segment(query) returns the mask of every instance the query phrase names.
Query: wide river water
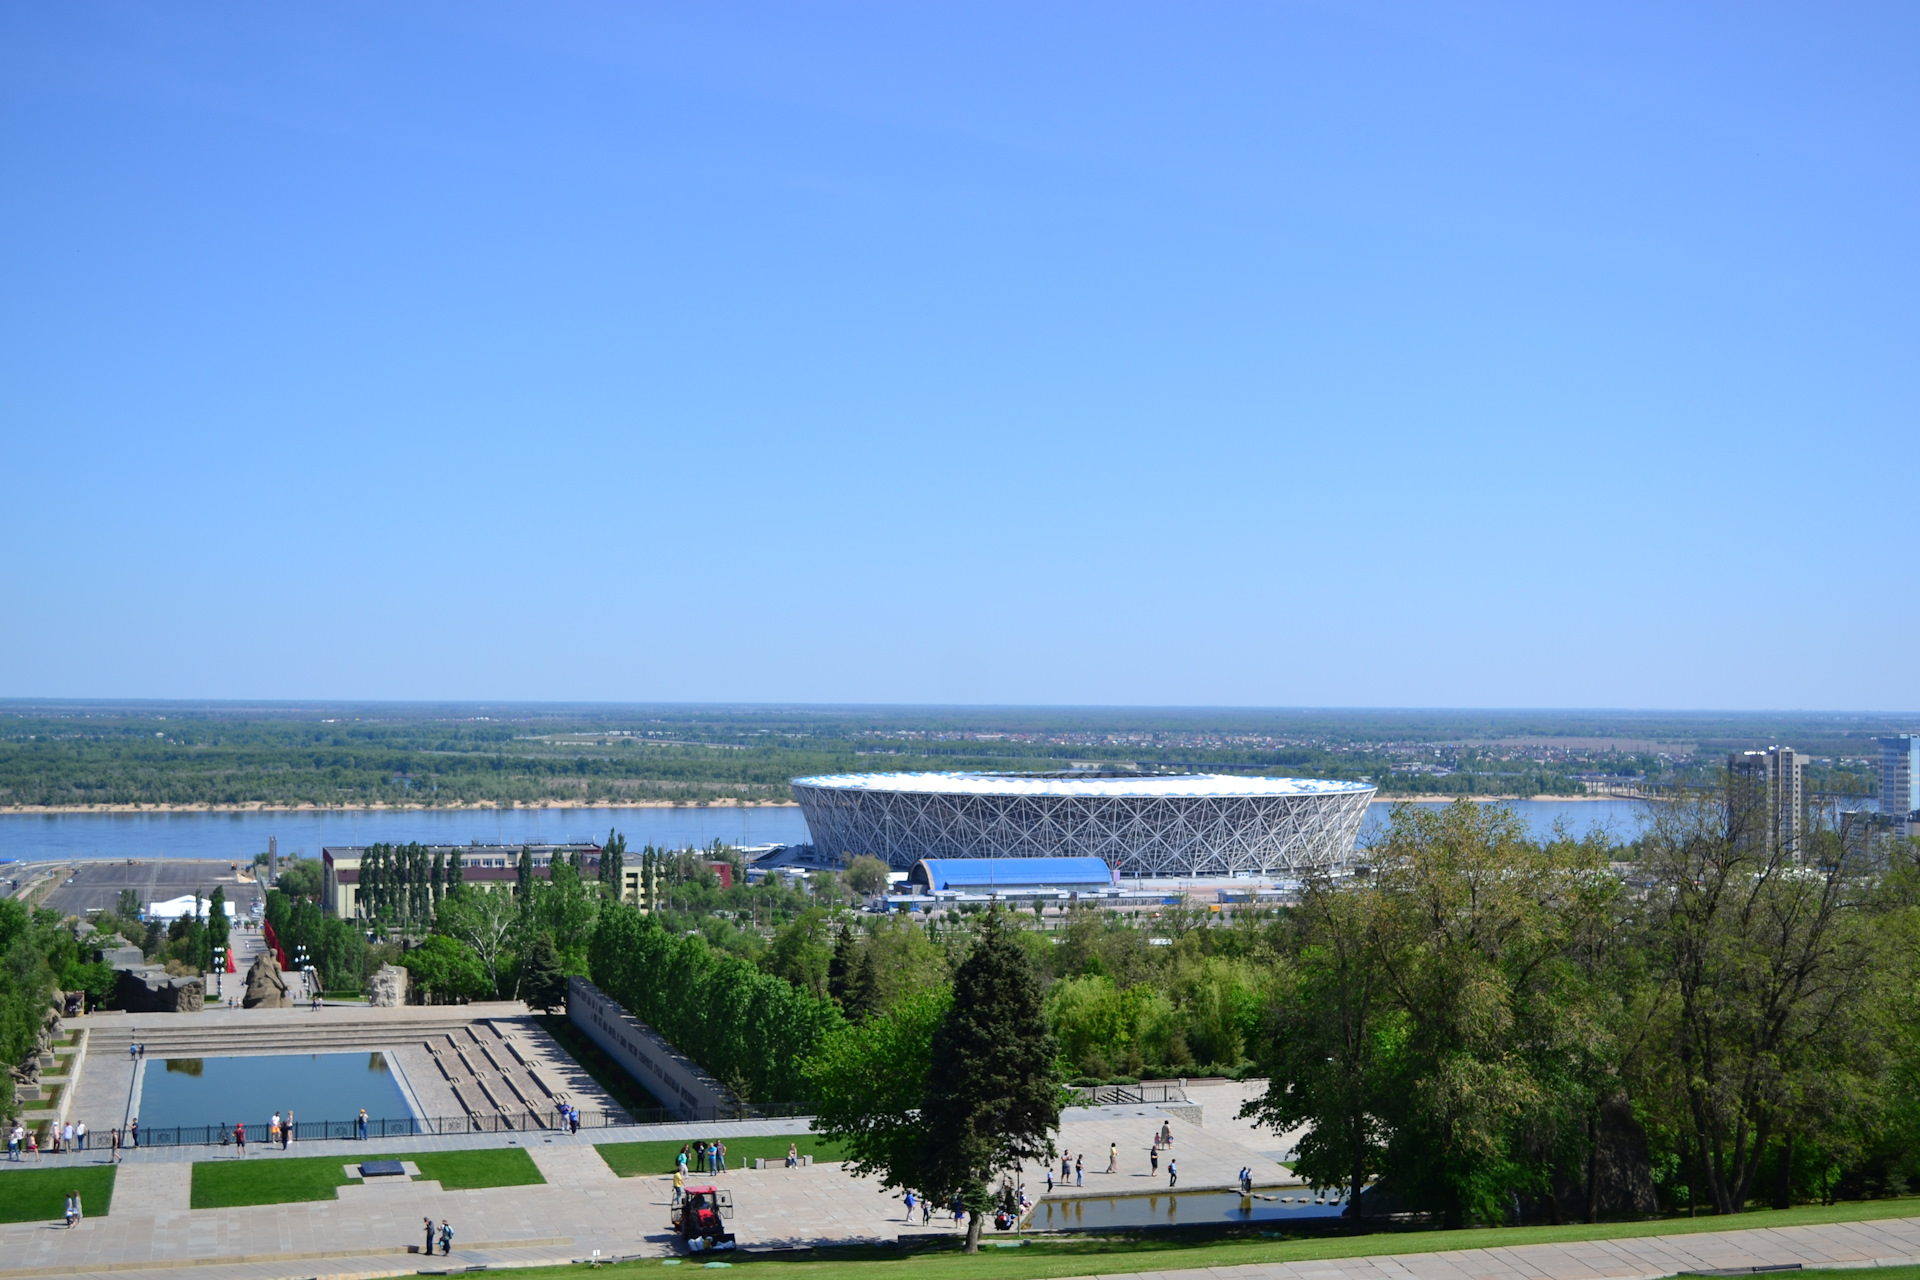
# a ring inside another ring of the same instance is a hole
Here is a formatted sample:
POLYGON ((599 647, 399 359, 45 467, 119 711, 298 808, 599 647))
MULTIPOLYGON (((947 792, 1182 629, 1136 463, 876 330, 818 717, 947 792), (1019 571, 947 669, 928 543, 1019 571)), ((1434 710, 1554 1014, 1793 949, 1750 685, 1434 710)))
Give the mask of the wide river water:
MULTIPOLYGON (((125 813, 0 814, 0 859, 31 861, 106 858, 201 858, 245 861, 266 850, 268 837, 275 837, 279 854, 317 856, 321 846, 416 841, 441 844, 554 842, 599 840, 613 827, 625 834, 631 851, 647 844, 670 848, 704 845, 715 838, 742 845, 806 841, 809 833, 799 807, 574 808, 570 809, 125 813)), ((1637 801, 1513 801, 1513 807, 1537 837, 1546 836, 1558 822, 1577 838, 1598 825, 1622 842, 1635 836, 1644 822, 1637 801)), ((1366 844, 1387 823, 1390 805, 1371 805, 1359 839, 1366 844)))

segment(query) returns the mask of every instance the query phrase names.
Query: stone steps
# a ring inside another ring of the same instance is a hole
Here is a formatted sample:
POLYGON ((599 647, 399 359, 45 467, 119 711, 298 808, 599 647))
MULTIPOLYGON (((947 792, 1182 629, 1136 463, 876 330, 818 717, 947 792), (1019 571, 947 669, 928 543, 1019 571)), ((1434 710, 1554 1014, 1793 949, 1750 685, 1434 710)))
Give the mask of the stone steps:
POLYGON ((135 1041, 145 1044, 149 1056, 218 1056, 224 1053, 275 1051, 378 1049, 404 1043, 421 1043, 463 1030, 470 1022, 463 1018, 352 1022, 330 1021, 309 1026, 267 1025, 258 1027, 196 1025, 189 1016, 182 1025, 157 1020, 150 1026, 99 1028, 91 1036, 89 1051, 95 1054, 124 1054, 135 1041))

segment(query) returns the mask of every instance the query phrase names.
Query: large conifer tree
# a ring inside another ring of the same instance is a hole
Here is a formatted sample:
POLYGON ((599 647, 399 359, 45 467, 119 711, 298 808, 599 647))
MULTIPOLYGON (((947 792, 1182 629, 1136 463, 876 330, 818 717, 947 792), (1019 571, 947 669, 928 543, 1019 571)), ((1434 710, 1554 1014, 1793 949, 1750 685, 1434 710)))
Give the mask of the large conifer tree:
POLYGON ((1058 1125, 1061 1089, 1056 1073, 1057 1048, 1045 1018, 1040 987, 1032 962, 1013 934, 1007 915, 997 904, 981 918, 973 948, 955 975, 952 1005, 935 1036, 923 1110, 925 1191, 942 1201, 959 1194, 970 1212, 966 1251, 977 1252, 983 1217, 991 1206, 990 1183, 1003 1172, 1028 1159, 1051 1159, 1054 1149, 1050 1133, 1058 1125))

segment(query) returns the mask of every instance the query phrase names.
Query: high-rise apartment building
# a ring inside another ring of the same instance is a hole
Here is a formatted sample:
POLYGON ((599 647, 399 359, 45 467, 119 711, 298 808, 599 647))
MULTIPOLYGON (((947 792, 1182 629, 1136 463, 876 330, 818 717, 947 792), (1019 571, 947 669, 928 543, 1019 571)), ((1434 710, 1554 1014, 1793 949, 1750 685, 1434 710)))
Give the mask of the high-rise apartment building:
POLYGON ((1747 825, 1746 838, 1762 840, 1769 854, 1782 850, 1790 857, 1799 858, 1804 808, 1806 759, 1790 748, 1775 746, 1766 750, 1730 754, 1728 758, 1730 803, 1734 806, 1741 821, 1747 825))
POLYGON ((1920 821, 1920 764, 1920 734, 1907 733, 1879 739, 1882 752, 1880 779, 1880 812, 1901 836, 1911 835, 1920 821))

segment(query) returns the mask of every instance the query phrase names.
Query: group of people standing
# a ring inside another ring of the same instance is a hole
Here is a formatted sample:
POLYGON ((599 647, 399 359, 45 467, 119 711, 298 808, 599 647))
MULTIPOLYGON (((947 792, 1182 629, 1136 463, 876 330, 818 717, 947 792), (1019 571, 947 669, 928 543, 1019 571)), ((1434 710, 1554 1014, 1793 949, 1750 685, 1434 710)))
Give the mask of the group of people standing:
MULTIPOLYGON (((442 1256, 450 1255, 454 1232, 447 1219, 442 1219, 438 1228, 438 1241, 442 1256)), ((429 1255, 433 1254, 436 1238, 435 1222, 429 1217, 424 1218, 424 1252, 429 1255)))
MULTIPOLYGON (((684 1145, 676 1158, 676 1163, 682 1173, 691 1170, 706 1173, 723 1172, 727 1171, 726 1158, 726 1144, 718 1140, 708 1142, 703 1140, 693 1144, 684 1145)), ((574 1127, 577 1133, 577 1119, 574 1127)))

